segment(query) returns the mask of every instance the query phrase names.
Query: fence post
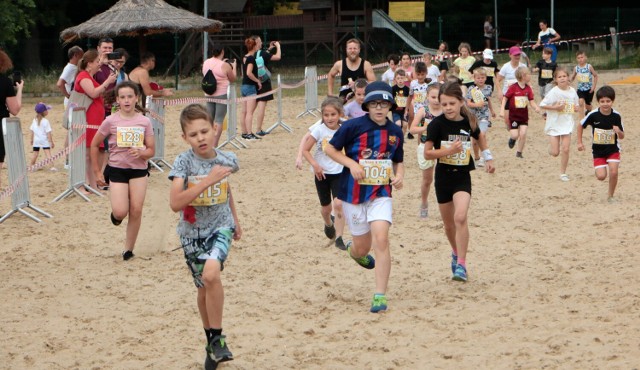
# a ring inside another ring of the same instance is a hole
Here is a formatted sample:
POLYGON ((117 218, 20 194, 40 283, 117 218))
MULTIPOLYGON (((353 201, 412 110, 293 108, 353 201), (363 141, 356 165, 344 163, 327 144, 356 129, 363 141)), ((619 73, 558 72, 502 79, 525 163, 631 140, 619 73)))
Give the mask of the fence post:
POLYGON ((315 112, 320 112, 318 108, 318 89, 317 70, 317 66, 309 66, 305 68, 305 78, 306 82, 305 87, 305 111, 299 114, 296 118, 299 118, 309 114, 317 118, 315 112))
POLYGON ((67 189, 55 198, 52 202, 56 202, 67 197, 72 194, 76 194, 86 201, 90 202, 90 199, 77 188, 81 187, 97 195, 102 196, 102 194, 85 183, 86 175, 86 146, 85 142, 86 138, 86 113, 85 108, 79 107, 75 107, 69 110, 69 129, 68 131, 70 151, 69 156, 69 167, 68 174, 69 184, 67 189))
POLYGON ((223 143, 219 144, 217 148, 221 148, 228 144, 232 144, 236 149, 247 148, 249 147, 243 142, 237 139, 237 97, 236 88, 235 84, 229 84, 227 91, 227 139, 223 143))
POLYGON ((276 94, 277 102, 277 122, 269 128, 268 127, 267 132, 270 132, 277 127, 281 126, 290 133, 293 131, 283 120, 282 107, 282 98, 281 77, 279 73, 277 76, 277 96, 276 94))
POLYGON ((3 133, 3 138, 6 150, 6 154, 8 165, 8 176, 9 182, 15 188, 11 195, 12 201, 12 209, 6 214, 0 218, 0 224, 14 213, 20 213, 35 221, 41 223, 40 219, 23 209, 30 208, 48 218, 52 218, 52 215, 40 209, 31 203, 24 146, 24 141, 19 118, 14 117, 2 119, 3 133))
POLYGON ((161 172, 165 172, 161 167, 163 164, 172 169, 172 165, 167 162, 164 158, 165 154, 165 123, 164 119, 165 115, 164 99, 153 99, 152 96, 147 96, 146 107, 149 111, 146 116, 151 120, 154 132, 155 144, 155 155, 149 160, 149 164, 161 172))

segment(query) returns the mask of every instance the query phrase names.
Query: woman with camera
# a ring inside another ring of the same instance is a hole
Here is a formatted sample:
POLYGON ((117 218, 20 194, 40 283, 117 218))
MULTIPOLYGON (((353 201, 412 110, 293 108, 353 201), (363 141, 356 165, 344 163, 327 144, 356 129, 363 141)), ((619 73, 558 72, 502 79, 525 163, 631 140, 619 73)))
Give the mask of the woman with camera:
MULTIPOLYGON (((204 77, 210 69, 216 80, 216 90, 211 94, 204 93, 206 97, 218 99, 227 99, 227 91, 229 84, 236 80, 236 63, 235 59, 230 61, 223 56, 225 56, 224 47, 217 45, 212 50, 212 57, 206 60, 203 64, 202 72, 204 77)), ((207 102, 207 109, 214 122, 214 138, 213 147, 217 147, 222 133, 223 124, 227 111, 227 105, 221 103, 207 102)))
MULTIPOLYGON (((262 130, 267 102, 274 100, 273 94, 271 94, 257 99, 257 105, 256 114, 257 126, 256 135, 263 136, 269 133, 262 130)), ((256 53, 256 60, 258 57, 258 51, 263 59, 265 68, 268 68, 270 61, 279 61, 281 58, 281 47, 279 42, 275 41, 271 41, 268 49, 265 52, 259 49, 256 53), (271 54, 269 50, 276 49, 275 54, 271 54)), ((266 78, 262 83, 262 88, 258 90, 258 95, 268 92, 272 90, 271 76, 268 73, 266 78)), ((257 40, 260 40, 259 36, 257 40)), ((262 44, 261 40, 259 44, 262 44)))
POLYGON ((4 166, 5 150, 3 137, 4 135, 1 122, 2 118, 8 118, 10 114, 15 116, 19 114, 22 103, 22 92, 24 83, 21 79, 18 74, 14 73, 14 81, 13 81, 5 75, 7 71, 13 68, 12 62, 9 56, 4 51, 0 50, 0 101, 2 102, 0 105, 0 169, 4 166))

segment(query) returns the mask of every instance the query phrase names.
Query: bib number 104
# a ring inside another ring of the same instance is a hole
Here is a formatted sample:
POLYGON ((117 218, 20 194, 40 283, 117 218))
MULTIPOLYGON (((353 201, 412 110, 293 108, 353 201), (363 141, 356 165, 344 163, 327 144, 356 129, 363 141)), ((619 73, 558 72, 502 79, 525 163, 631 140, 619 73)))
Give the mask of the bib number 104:
POLYGON ((362 166, 365 173, 365 177, 357 182, 361 185, 385 185, 390 183, 390 179, 392 172, 392 160, 360 160, 359 163, 362 166))

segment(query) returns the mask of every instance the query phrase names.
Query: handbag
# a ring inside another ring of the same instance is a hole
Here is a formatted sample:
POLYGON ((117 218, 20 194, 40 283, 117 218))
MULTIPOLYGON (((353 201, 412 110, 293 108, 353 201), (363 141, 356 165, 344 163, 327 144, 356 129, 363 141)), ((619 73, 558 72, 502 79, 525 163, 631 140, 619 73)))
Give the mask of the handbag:
POLYGON ((67 108, 63 116, 62 125, 64 129, 69 129, 69 122, 70 114, 75 107, 81 107, 87 110, 94 100, 84 93, 82 93, 72 90, 69 97, 68 102, 67 108))

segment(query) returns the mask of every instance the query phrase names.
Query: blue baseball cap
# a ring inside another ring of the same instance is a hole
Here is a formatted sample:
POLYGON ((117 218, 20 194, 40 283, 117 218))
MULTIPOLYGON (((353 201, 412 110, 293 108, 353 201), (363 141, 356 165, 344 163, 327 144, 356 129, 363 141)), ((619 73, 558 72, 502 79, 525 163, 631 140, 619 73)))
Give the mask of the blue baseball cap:
POLYGON ((368 103, 373 101, 377 101, 381 100, 390 102, 392 105, 391 110, 395 109, 395 101, 393 97, 391 86, 387 83, 380 81, 376 81, 368 84, 365 89, 365 98, 363 103, 361 107, 363 111, 368 111, 368 103))

